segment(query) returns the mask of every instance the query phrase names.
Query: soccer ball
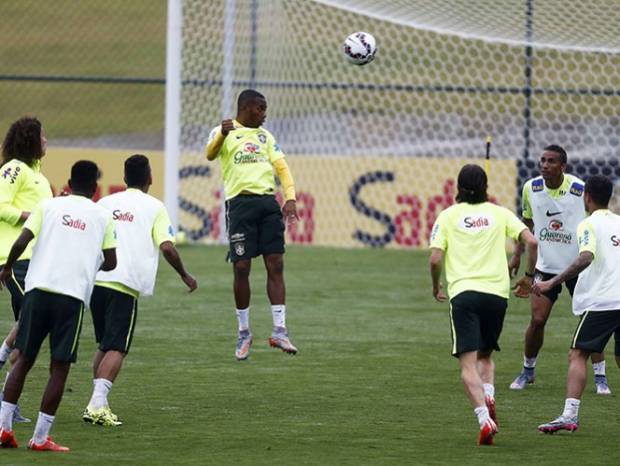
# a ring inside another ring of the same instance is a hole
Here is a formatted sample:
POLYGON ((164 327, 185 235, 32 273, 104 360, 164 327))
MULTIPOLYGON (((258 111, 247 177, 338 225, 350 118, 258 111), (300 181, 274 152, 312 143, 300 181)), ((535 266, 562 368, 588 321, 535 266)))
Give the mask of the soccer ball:
POLYGON ((344 55, 349 62, 356 65, 364 65, 371 62, 374 58, 376 53, 376 43, 375 39, 371 34, 364 32, 355 32, 347 37, 344 42, 344 55))

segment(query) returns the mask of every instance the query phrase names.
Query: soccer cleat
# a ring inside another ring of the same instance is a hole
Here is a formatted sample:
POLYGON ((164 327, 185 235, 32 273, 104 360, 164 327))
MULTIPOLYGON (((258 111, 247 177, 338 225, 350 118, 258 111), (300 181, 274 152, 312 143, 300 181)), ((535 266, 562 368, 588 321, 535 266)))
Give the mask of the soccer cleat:
POLYGON ((595 376, 595 379, 596 393, 600 395, 611 395, 611 391, 607 383, 607 380, 605 376, 595 376))
POLYGON ((16 405, 16 407, 13 414, 13 422, 16 423, 30 423, 31 421, 32 420, 21 415, 21 413, 19 405, 16 405))
POLYGON ((252 334, 249 329, 240 331, 236 348, 235 355, 236 359, 240 361, 245 360, 249 357, 250 350, 253 340, 252 334))
POLYGON ((529 384, 534 384, 535 380, 535 376, 532 374, 531 376, 526 374, 523 371, 511 384, 509 388, 513 390, 522 390, 529 384))
POLYGON ((54 442, 49 435, 46 440, 43 444, 36 444, 32 438, 28 444, 28 448, 34 451, 46 451, 65 452, 69 452, 70 448, 60 445, 54 442))
POLYGON ((493 438, 495 434, 496 434, 498 430, 496 425, 492 419, 488 419, 483 425, 480 429, 478 444, 479 446, 484 445, 493 445, 493 438))
POLYGON ((485 403, 488 409, 490 418, 491 418, 496 425, 496 426, 500 426, 497 420, 496 411, 496 405, 495 400, 494 398, 487 395, 486 397, 485 395, 485 403))
POLYGON ((114 427, 122 425, 123 423, 111 410, 108 406, 97 409, 91 409, 88 407, 84 410, 83 415, 83 419, 85 422, 106 427, 114 427))
POLYGON ((7 431, 3 429, 0 429, 0 448, 18 448, 18 445, 14 435, 13 431, 7 431))
POLYGON ((578 428, 578 420, 576 417, 572 418, 561 416, 554 420, 544 424, 539 425, 538 428, 539 431, 546 434, 552 434, 560 430, 566 430, 570 432, 575 432, 578 428))
POLYGON ((284 328, 280 327, 276 327, 273 331, 271 336, 269 339, 269 343, 271 347, 278 348, 284 352, 290 354, 296 354, 298 350, 291 342, 288 336, 288 331, 284 328))

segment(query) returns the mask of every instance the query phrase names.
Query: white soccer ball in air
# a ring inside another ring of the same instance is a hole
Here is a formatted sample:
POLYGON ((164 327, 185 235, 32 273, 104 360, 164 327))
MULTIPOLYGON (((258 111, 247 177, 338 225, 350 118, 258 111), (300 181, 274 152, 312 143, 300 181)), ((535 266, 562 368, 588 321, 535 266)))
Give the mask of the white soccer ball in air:
POLYGON ((371 62, 374 58, 376 53, 376 40, 371 34, 364 32, 355 32, 347 37, 344 42, 344 55, 350 63, 357 65, 364 65, 371 62))

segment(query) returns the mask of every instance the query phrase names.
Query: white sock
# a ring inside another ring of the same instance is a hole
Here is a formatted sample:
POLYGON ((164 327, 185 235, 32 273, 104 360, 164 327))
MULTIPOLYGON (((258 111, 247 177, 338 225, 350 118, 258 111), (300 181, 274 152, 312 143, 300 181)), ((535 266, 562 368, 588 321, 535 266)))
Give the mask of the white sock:
POLYGON ((7 431, 12 431, 12 426, 13 414, 17 406, 17 405, 2 400, 0 411, 0 429, 7 431))
POLYGON ((8 359, 11 352, 12 352, 13 348, 12 348, 6 344, 6 339, 2 344, 0 348, 0 364, 1 364, 5 363, 8 359))
POLYGON ((238 309, 237 308, 236 313, 238 320, 239 331, 249 330, 249 307, 245 309, 238 309))
POLYGON ((283 303, 282 305, 273 305, 271 306, 273 321, 273 326, 275 327, 286 328, 286 307, 283 303))
POLYGON ((50 430, 54 421, 55 417, 42 412, 39 412, 37 421, 34 432, 33 439, 34 443, 38 445, 45 443, 49 435, 50 430))
POLYGON ((592 363, 593 371, 594 371, 594 375, 605 376, 605 361, 603 361, 596 363, 592 363))
POLYGON ((535 368, 537 359, 537 357, 529 358, 525 356, 524 357, 524 367, 529 368, 535 368))
POLYGON ((94 387, 92 396, 90 401, 88 405, 89 408, 95 410, 108 406, 107 396, 112 387, 113 383, 106 379, 102 378, 98 378, 93 380, 94 387))
POLYGON ((580 406, 580 400, 573 398, 567 398, 565 401, 564 412, 563 410, 562 416, 572 418, 578 417, 579 408, 580 406))
POLYGON ((478 421, 481 428, 489 418, 490 419, 488 408, 485 406, 481 406, 476 408, 475 407, 474 411, 478 419, 478 421))
POLYGON ((495 389, 493 384, 484 383, 483 385, 484 389, 485 396, 487 396, 491 398, 494 398, 495 393, 495 389))

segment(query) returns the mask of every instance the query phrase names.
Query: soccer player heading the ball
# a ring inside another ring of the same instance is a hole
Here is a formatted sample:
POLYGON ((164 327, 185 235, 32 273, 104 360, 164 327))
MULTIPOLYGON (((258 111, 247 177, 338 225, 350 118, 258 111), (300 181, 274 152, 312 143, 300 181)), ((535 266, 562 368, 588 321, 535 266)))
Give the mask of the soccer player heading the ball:
POLYGON ((479 423, 480 428, 478 445, 491 445, 497 430, 494 381, 495 366, 491 356, 493 350, 499 350, 498 341, 503 325, 510 289, 510 282, 505 246, 507 236, 526 245, 528 250, 528 272, 534 273, 537 243, 529 229, 510 210, 487 202, 487 175, 479 165, 464 165, 459 174, 457 182, 458 186, 457 203, 440 213, 432 229, 430 241, 431 254, 430 263, 433 297, 442 303, 446 298, 441 289, 440 278, 445 255, 446 276, 450 301, 450 312, 452 343, 452 355, 459 359, 462 381, 479 423))
POLYGON ((123 423, 110 409, 107 396, 122 366, 124 358, 128 353, 131 345, 137 316, 139 295, 148 296, 153 294, 158 265, 160 250, 166 260, 176 271, 191 293, 197 288, 197 282, 185 269, 182 261, 174 245, 174 231, 167 211, 162 202, 147 193, 153 181, 148 157, 136 153, 126 160, 124 166, 124 178, 127 190, 101 198, 98 203, 109 211, 113 216, 117 238, 118 265, 114 270, 98 272, 90 304, 98 349, 95 354, 93 365, 93 394, 82 416, 85 422, 106 426, 118 426, 123 423))
POLYGON ((51 359, 48 382, 42 400, 34 434, 28 445, 32 450, 69 451, 69 449, 53 442, 49 433, 62 397, 71 363, 76 361, 85 303, 89 303, 97 270, 113 270, 116 265, 116 242, 112 215, 104 208, 90 200, 96 191, 99 172, 96 163, 89 161, 78 161, 73 165, 69 182, 73 194, 44 201, 34 208, 12 248, 0 275, 0 283, 5 284, 12 274, 12 267, 31 241, 37 238, 25 282, 26 286, 16 343, 20 353, 6 383, 0 411, 0 445, 4 448, 17 448, 12 428, 13 412, 23 389, 26 377, 34 363, 44 339, 49 334, 51 359))
POLYGON ((591 215, 580 223, 577 230, 579 253, 576 259, 560 273, 546 280, 534 284, 533 291, 536 295, 543 295, 567 280, 577 278, 573 299, 573 313, 580 317, 571 345, 564 410, 561 416, 550 422, 539 426, 540 432, 553 433, 559 430, 575 431, 578 427, 578 415, 581 396, 585 388, 587 372, 587 359, 593 353, 602 352, 612 334, 615 334, 615 351, 616 361, 620 368, 620 265, 620 217, 608 210, 608 204, 613 192, 613 184, 607 177, 600 175, 590 176, 585 185, 584 201, 587 210, 591 215))
MULTIPOLYGON (((545 148, 540 158, 539 164, 541 176, 529 180, 523 185, 522 200, 522 213, 523 221, 534 234, 538 241, 538 257, 535 274, 526 275, 517 282, 516 296, 527 297, 533 283, 537 281, 549 280, 566 268, 578 256, 577 226, 585 217, 583 197, 584 184, 582 180, 572 175, 564 173, 567 162, 567 154, 561 146, 551 145, 545 148)), ((540 295, 531 295, 531 319, 525 333, 524 366, 521 372, 510 385, 510 389, 521 390, 529 384, 534 383, 537 357, 543 343, 545 326, 552 308, 562 289, 561 283, 540 295)), ((597 393, 606 395, 611 393, 607 383, 603 353, 592 353, 592 359, 597 393)), ((522 247, 518 245, 509 264, 511 275, 517 275, 522 247)), ((576 281, 576 276, 565 282, 568 293, 572 296, 576 281)))
POLYGON ((284 218, 288 222, 298 221, 294 183, 283 153, 271 133, 261 127, 266 117, 267 103, 265 97, 255 90, 247 89, 240 93, 237 104, 237 115, 235 120, 227 119, 211 131, 206 150, 206 156, 209 161, 220 158, 226 202, 226 216, 229 244, 229 259, 233 262, 234 282, 234 294, 239 332, 235 356, 239 360, 247 360, 252 342, 252 335, 249 324, 250 296, 249 278, 252 258, 262 255, 267 272, 267 291, 271 306, 273 321, 273 331, 269 340, 270 345, 290 354, 297 354, 297 349, 290 341, 285 321, 285 286, 283 272, 284 236, 284 218), (276 187, 274 176, 274 169, 284 188, 285 202, 281 210, 275 197, 276 187))

